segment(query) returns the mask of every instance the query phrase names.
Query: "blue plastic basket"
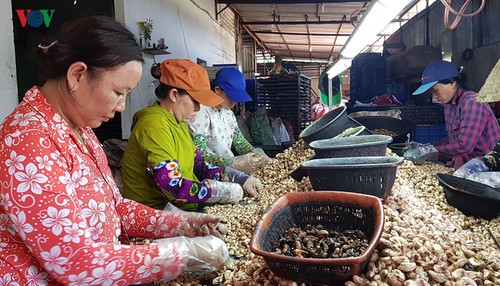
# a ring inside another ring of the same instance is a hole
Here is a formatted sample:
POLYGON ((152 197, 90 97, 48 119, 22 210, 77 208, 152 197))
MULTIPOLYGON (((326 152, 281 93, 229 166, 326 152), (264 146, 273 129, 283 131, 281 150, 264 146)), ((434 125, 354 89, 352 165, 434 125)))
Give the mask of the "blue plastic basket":
POLYGON ((434 144, 439 142, 447 137, 445 125, 414 125, 412 129, 412 140, 421 143, 429 143, 434 144))

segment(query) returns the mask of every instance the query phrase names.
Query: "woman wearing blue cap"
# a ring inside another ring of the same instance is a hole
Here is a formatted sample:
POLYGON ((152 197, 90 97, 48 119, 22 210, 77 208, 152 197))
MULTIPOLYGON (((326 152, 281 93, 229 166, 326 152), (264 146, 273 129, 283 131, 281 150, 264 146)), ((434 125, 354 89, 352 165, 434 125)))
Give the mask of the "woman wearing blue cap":
POLYGON ((465 163, 473 158, 483 156, 494 148, 496 143, 500 138, 500 128, 496 118, 489 105, 485 103, 478 103, 475 98, 476 92, 464 88, 460 83, 461 79, 457 67, 453 63, 446 61, 435 61, 428 65, 425 69, 422 75, 422 84, 412 95, 422 94, 427 91, 431 91, 433 99, 443 105, 447 135, 447 138, 433 146, 439 153, 440 156, 450 160, 456 170, 465 163))
POLYGON ((244 186, 242 187, 254 197, 262 190, 262 184, 256 177, 246 175, 260 168, 270 160, 261 150, 256 150, 244 137, 237 123, 235 115, 231 109, 239 102, 247 102, 253 100, 246 91, 246 85, 244 76, 238 69, 232 68, 223 68, 217 72, 213 89, 216 94, 224 99, 222 103, 214 107, 201 106, 199 111, 196 116, 189 124, 191 134, 199 152, 203 155, 205 161, 218 166, 227 167, 238 170, 243 172, 237 172, 240 177, 238 181, 244 186), (237 151, 238 157, 231 151, 233 147, 237 151))

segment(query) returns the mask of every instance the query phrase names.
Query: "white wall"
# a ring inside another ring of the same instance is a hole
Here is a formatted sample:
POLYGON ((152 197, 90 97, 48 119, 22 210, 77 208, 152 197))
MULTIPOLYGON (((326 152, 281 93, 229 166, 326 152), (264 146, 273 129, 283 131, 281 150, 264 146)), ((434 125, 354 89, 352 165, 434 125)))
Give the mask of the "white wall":
MULTIPOLYGON (((236 62, 235 41, 234 37, 215 21, 215 0, 115 0, 116 18, 127 25, 138 37, 140 32, 136 22, 147 19, 153 19, 155 23, 151 41, 157 42, 158 38, 163 37, 171 55, 156 56, 156 61, 160 62, 168 58, 188 58, 196 62, 197 57, 205 60, 209 66, 221 63, 232 63, 236 62)), ((0 35, 3 39, 0 43, 0 93, 1 97, 0 112, 0 122, 18 104, 17 84, 15 60, 15 52, 13 42, 13 30, 11 1, 3 1, 7 3, 0 11, 0 35)), ((155 99, 153 88, 151 84, 152 78, 149 71, 153 61, 153 56, 145 55, 146 62, 144 66, 143 77, 137 87, 132 92, 128 100, 126 109, 122 114, 123 138, 129 138, 132 115, 138 110, 152 103, 155 99)))
POLYGON ((16 69, 15 60, 14 39, 13 31, 12 10, 11 1, 5 1, 7 5, 4 4, 0 10, 0 35, 2 39, 0 42, 0 95, 1 99, 0 108, 0 123, 18 104, 18 95, 16 69))
MULTIPOLYGON (((151 19, 155 22, 152 34, 152 43, 156 43, 159 38, 163 37, 171 55, 158 55, 154 57, 157 63, 169 58, 188 58, 195 62, 198 57, 206 61, 207 65, 232 63, 236 62, 235 40, 233 36, 215 21, 215 4, 213 0, 115 0, 116 18, 125 23, 138 37, 140 32, 136 22, 147 19, 151 19)), ((129 138, 132 115, 138 110, 150 104, 155 100, 154 89, 151 83, 153 78, 150 74, 150 68, 153 63, 153 56, 145 54, 145 61, 143 76, 136 89, 133 90, 128 100, 126 109, 122 114, 122 122, 123 138, 129 138)))

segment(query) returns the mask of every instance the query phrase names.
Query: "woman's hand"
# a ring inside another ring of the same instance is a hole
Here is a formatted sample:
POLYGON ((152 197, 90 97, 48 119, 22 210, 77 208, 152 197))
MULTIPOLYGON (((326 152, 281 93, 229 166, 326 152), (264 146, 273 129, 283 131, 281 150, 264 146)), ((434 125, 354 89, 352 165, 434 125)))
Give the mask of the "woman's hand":
MULTIPOLYGON (((230 259, 228 249, 224 241, 214 236, 207 236, 190 238, 183 236, 178 237, 165 238, 154 240, 152 244, 157 244, 159 252, 158 261, 160 265, 162 264, 169 266, 175 258, 180 258, 183 262, 183 268, 178 270, 193 272, 197 274, 208 274, 218 270, 230 259)), ((167 281, 172 279, 181 273, 171 273, 166 271, 162 280, 167 281)))
POLYGON ((190 212, 184 211, 168 203, 166 207, 164 208, 164 212, 167 212, 172 215, 177 215, 181 217, 181 221, 179 225, 177 230, 179 236, 185 236, 189 237, 202 236, 213 235, 217 237, 222 238, 226 234, 227 230, 224 226, 219 224, 220 218, 215 216, 203 213, 195 212, 190 212))

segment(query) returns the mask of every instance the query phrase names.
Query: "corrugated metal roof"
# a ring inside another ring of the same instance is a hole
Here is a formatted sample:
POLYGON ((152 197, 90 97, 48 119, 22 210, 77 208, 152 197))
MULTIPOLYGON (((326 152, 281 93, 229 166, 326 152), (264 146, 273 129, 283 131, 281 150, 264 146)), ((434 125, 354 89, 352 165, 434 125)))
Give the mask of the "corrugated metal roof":
MULTIPOLYGON (((260 42, 261 48, 276 56, 281 56, 283 60, 290 61, 321 63, 332 63, 338 56, 340 51, 354 30, 357 21, 371 1, 356 0, 325 0, 321 1, 291 0, 275 1, 253 0, 217 0, 217 4, 224 4, 222 9, 230 8, 241 17, 241 25, 260 42)), ((383 41, 414 15, 422 9, 422 4, 425 0, 415 0, 409 5, 407 13, 399 20, 393 22, 381 32, 378 42, 368 44, 365 51, 381 51, 383 41), (418 1, 419 7, 415 5, 418 1)))

